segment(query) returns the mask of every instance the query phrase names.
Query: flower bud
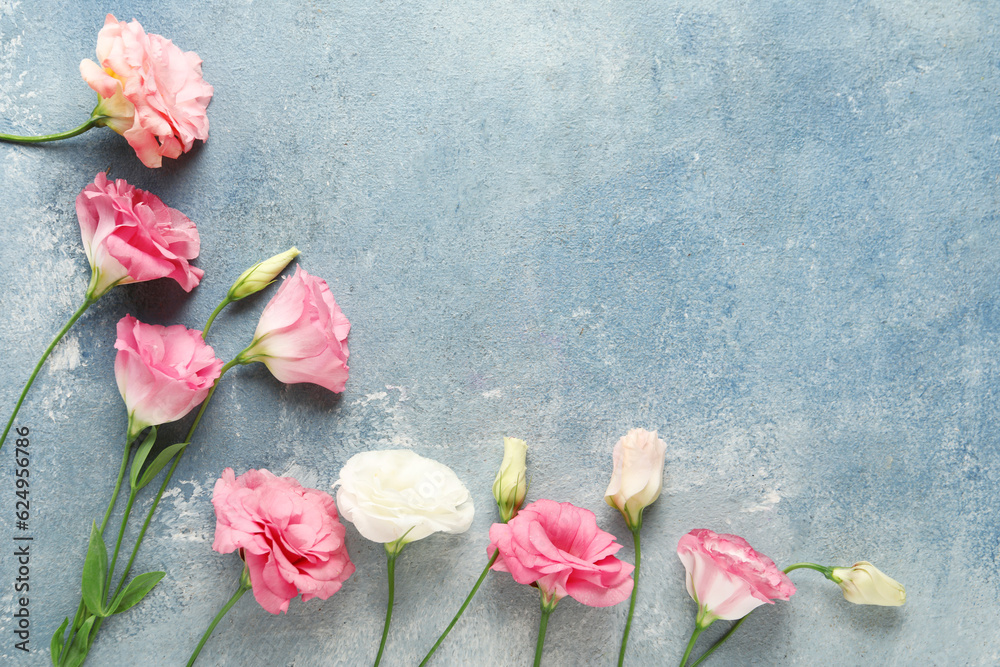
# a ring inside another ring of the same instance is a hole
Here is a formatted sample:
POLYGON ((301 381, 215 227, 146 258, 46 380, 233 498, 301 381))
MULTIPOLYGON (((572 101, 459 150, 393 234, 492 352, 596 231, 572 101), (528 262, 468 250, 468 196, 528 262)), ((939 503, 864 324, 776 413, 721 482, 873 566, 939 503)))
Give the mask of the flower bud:
POLYGON ((291 261, 301 253, 297 248, 293 247, 288 250, 256 264, 242 274, 228 291, 228 300, 235 301, 260 291, 272 283, 291 261))
POLYGON ((905 603, 906 595, 903 585, 883 573, 870 563, 862 560, 850 568, 833 568, 830 578, 840 586, 846 600, 855 604, 886 606, 900 606, 905 603))
POLYGON ((527 487, 526 478, 526 442, 520 439, 504 437, 504 457, 492 488, 500 513, 502 521, 506 523, 517 513, 524 501, 527 487))
POLYGON ((615 444, 613 452, 614 469, 605 497, 607 504, 620 510, 630 528, 634 530, 640 525, 642 510, 656 500, 661 492, 666 443, 657 437, 656 431, 651 432, 644 429, 632 429, 615 444))

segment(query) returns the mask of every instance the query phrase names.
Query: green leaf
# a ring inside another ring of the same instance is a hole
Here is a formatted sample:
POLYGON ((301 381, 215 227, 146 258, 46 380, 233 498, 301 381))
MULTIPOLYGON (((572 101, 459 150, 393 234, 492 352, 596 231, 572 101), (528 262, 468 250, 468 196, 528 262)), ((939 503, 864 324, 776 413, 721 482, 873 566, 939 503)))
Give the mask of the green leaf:
POLYGON ((149 433, 140 446, 138 447, 134 456, 130 470, 130 482, 132 490, 137 490, 137 481, 139 477, 139 473, 155 442, 157 431, 155 426, 151 428, 149 433))
POLYGON ((152 572, 136 576, 117 597, 109 609, 109 615, 123 612, 131 608, 143 599, 159 582, 165 576, 165 572, 152 572))
POLYGON ((68 616, 56 631, 51 640, 50 645, 51 660, 54 667, 58 667, 59 663, 59 659, 65 639, 65 630, 69 623, 68 616))
POLYGON ((165 448, 142 473, 137 485, 135 488, 140 489, 147 485, 166 465, 173 457, 181 452, 187 447, 189 443, 179 443, 165 448))
POLYGON ((89 545, 83 568, 82 585, 82 596, 85 603, 90 612, 99 616, 105 616, 103 601, 104 601, 108 562, 106 546, 95 521, 92 525, 89 545))
POLYGON ((90 646, 90 632, 97 616, 89 616, 78 631, 74 640, 68 651, 66 660, 65 667, 80 667, 88 655, 90 646))
POLYGON ((88 653, 95 640, 98 633, 100 629, 103 618, 95 621, 92 628, 88 630, 87 649, 88 653))

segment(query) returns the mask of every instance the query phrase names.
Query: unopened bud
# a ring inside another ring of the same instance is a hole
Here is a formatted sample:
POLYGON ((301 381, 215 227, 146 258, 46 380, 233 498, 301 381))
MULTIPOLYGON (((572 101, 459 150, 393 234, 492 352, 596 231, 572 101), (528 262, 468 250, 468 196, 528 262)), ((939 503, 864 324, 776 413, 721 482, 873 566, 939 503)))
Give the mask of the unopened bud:
POLYGON ((613 451, 613 472, 605 497, 607 504, 620 510, 631 530, 636 530, 640 524, 642 511, 659 497, 662 489, 662 482, 665 459, 666 443, 658 438, 656 430, 651 432, 644 429, 632 429, 615 444, 613 451))
POLYGON ((504 437, 504 457, 492 488, 500 513, 502 521, 506 523, 517 513, 524 501, 527 489, 526 474, 526 455, 527 447, 525 441, 515 438, 504 437))
POLYGON ((904 604, 906 599, 906 593, 903 585, 883 573, 870 563, 862 560, 850 568, 833 568, 830 578, 840 586, 847 601, 857 604, 885 606, 900 606, 904 604))
POLYGON ((291 261, 301 253, 297 248, 293 247, 288 250, 256 264, 241 275, 235 282, 228 292, 228 297, 231 301, 235 301, 260 291, 272 283, 291 261))

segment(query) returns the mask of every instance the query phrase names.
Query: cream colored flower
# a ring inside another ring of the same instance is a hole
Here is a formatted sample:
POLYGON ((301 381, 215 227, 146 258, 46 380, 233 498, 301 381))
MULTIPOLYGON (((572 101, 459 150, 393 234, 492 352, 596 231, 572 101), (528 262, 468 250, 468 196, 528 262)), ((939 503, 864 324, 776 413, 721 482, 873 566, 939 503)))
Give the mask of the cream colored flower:
POLYGON ((832 580, 839 584, 847 601, 857 604, 887 606, 900 606, 904 604, 906 599, 906 593, 903 585, 883 573, 870 563, 862 560, 850 568, 833 568, 832 573, 832 580))
POLYGON ((228 292, 228 299, 235 301, 260 291, 272 283, 294 258, 301 253, 295 246, 288 250, 256 264, 244 272, 235 282, 228 292))
POLYGON ((362 536, 372 541, 385 544, 396 543, 398 548, 437 532, 462 533, 470 527, 474 514, 473 502, 467 489, 450 468, 436 461, 420 456, 409 450, 384 450, 360 453, 350 458, 340 472, 339 478, 333 485, 337 490, 337 505, 343 518, 353 523, 362 536))
POLYGON ((502 521, 506 523, 515 515, 523 503, 525 498, 527 486, 526 479, 526 456, 527 446, 525 441, 515 438, 504 437, 504 457, 492 487, 492 491, 498 505, 502 521))
POLYGON ((656 431, 651 432, 644 429, 632 429, 615 444, 613 452, 614 470, 604 499, 610 506, 618 508, 625 518, 630 528, 634 530, 640 523, 642 510, 656 500, 661 492, 666 443, 658 438, 656 431))

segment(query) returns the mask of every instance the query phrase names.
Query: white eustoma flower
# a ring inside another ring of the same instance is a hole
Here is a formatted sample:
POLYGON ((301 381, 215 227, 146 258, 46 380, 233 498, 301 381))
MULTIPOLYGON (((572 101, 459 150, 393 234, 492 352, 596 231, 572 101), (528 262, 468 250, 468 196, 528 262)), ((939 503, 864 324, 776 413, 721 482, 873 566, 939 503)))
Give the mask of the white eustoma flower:
POLYGON ((632 429, 615 444, 613 451, 613 459, 614 467, 611 480, 606 491, 605 500, 609 505, 618 509, 625 518, 630 528, 635 529, 640 519, 642 510, 656 500, 661 493, 666 443, 657 437, 657 432, 643 429, 632 429))
POLYGON ((398 542, 398 548, 437 532, 457 534, 467 531, 473 521, 474 507, 468 490, 449 467, 408 450, 383 450, 360 453, 350 458, 340 472, 339 478, 335 483, 337 505, 343 518, 353 523, 362 536, 375 542, 386 544, 398 542))

